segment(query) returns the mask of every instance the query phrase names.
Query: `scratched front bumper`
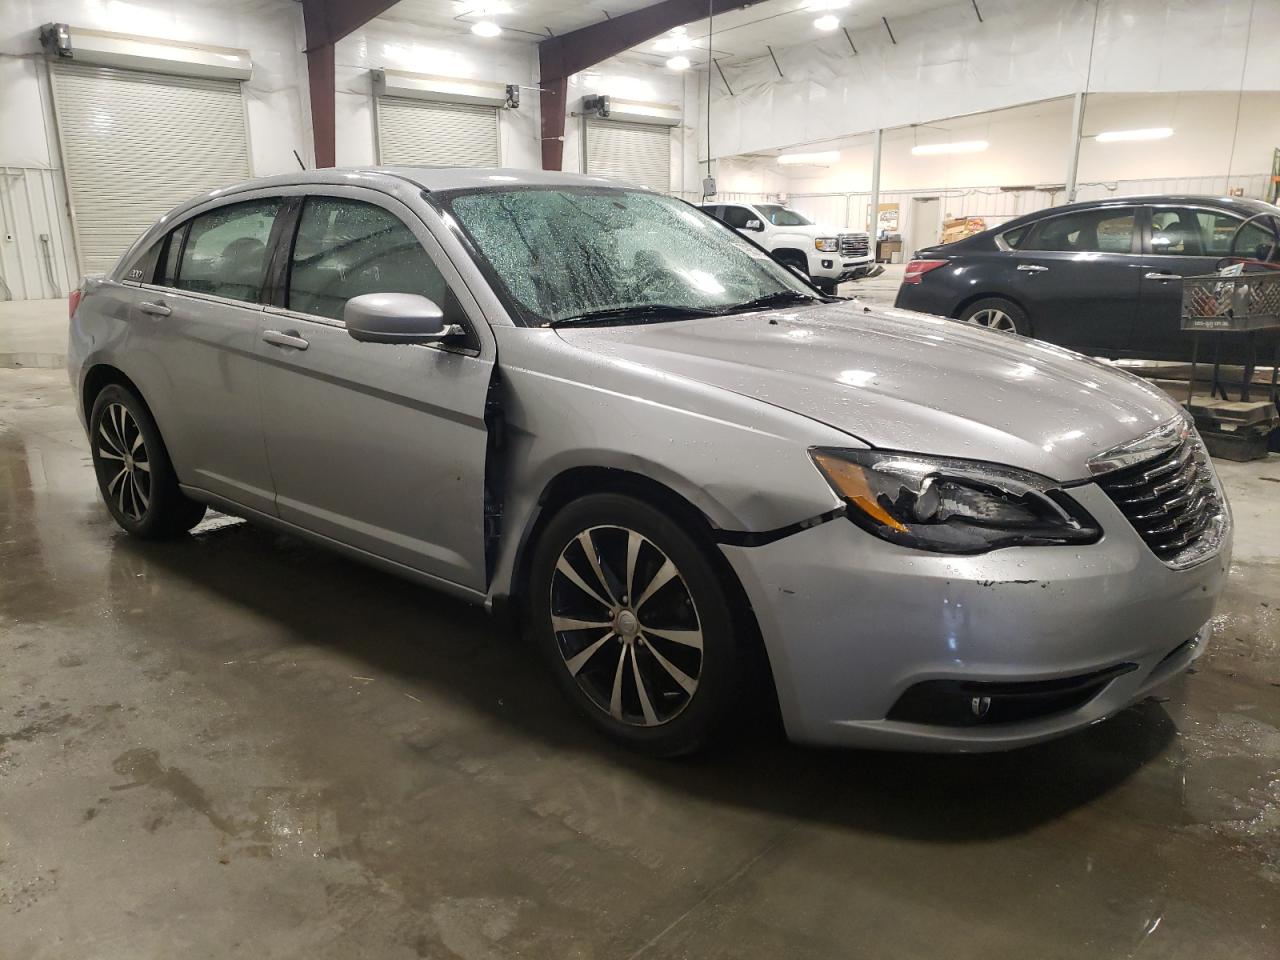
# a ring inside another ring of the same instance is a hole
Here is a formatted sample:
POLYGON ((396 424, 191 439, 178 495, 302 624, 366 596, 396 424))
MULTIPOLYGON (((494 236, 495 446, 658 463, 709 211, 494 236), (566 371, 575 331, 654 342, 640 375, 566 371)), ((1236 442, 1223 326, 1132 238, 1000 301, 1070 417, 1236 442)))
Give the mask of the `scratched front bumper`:
POLYGON ((972 558, 940 555, 889 545, 840 517, 765 546, 722 548, 745 588, 763 633, 789 737, 800 742, 918 750, 968 751, 1005 749, 1052 738, 1111 715, 1190 663, 1203 651, 1209 618, 1225 583, 1231 548, 1230 530, 1218 552, 1188 570, 1172 570, 1153 555, 1101 489, 1089 484, 1071 492, 1104 528, 1101 541, 1088 546, 1006 548, 972 558), (1049 680, 1091 673, 1123 662, 1138 666, 1108 683, 1097 696, 1074 710, 1025 722, 955 727, 888 721, 885 715, 906 689, 924 680, 1023 681, 1049 680), (1199 641, 1169 656, 1192 637, 1199 641))

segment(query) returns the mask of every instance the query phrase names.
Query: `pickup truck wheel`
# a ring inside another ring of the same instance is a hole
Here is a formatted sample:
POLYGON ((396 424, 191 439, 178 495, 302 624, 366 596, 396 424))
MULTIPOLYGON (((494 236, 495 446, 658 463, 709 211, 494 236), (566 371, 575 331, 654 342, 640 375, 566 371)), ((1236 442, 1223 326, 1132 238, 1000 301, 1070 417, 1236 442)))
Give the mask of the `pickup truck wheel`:
POLYGON ((1023 336, 1031 336, 1031 324, 1025 312, 1017 304, 1002 298, 991 297, 981 299, 970 304, 962 311, 957 319, 964 323, 1004 332, 1013 333, 1023 336))

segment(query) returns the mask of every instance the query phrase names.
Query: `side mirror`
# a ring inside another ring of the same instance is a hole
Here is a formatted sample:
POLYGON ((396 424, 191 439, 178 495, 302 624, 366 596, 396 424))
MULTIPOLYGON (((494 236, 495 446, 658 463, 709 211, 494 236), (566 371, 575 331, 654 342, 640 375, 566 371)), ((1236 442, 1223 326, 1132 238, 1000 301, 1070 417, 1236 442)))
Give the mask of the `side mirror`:
POLYGON ((372 293, 351 298, 345 304, 343 318, 350 336, 360 342, 395 344, 419 344, 439 342, 455 334, 457 329, 444 323, 442 310, 435 302, 421 295, 401 293, 372 293))
POLYGON ((748 219, 744 225, 744 229, 755 231, 763 231, 764 227, 762 222, 758 219, 748 219))

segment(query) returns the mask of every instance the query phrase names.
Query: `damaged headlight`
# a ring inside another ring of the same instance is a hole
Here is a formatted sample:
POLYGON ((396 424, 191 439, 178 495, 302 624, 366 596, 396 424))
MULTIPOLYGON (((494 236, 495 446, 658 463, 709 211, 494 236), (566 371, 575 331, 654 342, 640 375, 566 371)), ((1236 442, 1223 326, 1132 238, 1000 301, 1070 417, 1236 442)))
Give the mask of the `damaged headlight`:
POLYGON ((857 525, 881 538, 900 545, 944 553, 973 554, 1013 545, 1081 544, 1095 541, 1101 533, 1095 521, 1070 497, 1059 491, 1053 481, 1029 472, 972 461, 870 450, 817 449, 809 451, 816 466, 849 507, 848 515, 857 525))

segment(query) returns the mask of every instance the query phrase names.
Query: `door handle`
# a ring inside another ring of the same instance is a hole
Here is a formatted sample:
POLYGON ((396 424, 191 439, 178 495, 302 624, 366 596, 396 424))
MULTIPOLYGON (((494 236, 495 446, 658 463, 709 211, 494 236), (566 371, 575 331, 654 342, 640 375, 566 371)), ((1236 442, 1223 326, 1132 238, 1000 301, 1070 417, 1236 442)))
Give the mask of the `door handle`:
POLYGON ((1144 274, 1144 279, 1162 281, 1182 280, 1183 276, 1179 275, 1156 272, 1149 272, 1144 274))
POLYGON ((1043 265, 1025 264, 1017 267, 1018 271, 1033 273, 1038 273, 1045 272, 1049 269, 1043 265))
POLYGON ((309 342, 297 334, 296 331, 284 332, 273 330, 266 330, 261 337, 264 342, 278 346, 291 348, 303 351, 309 347, 309 342))
POLYGON ((139 305, 139 310, 146 314, 159 317, 167 317, 172 313, 171 308, 161 302, 141 302, 139 305))

